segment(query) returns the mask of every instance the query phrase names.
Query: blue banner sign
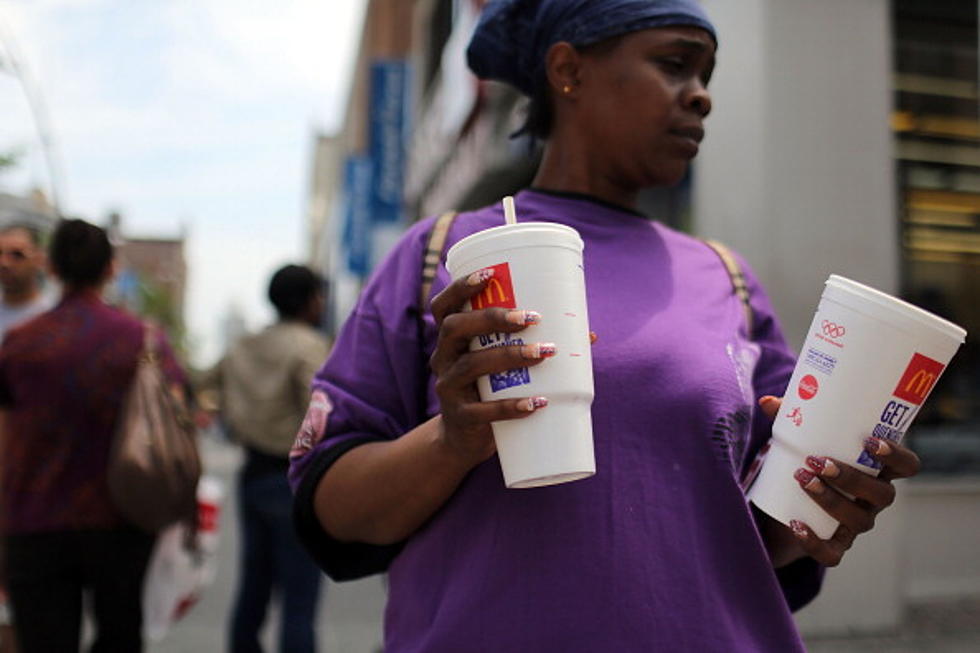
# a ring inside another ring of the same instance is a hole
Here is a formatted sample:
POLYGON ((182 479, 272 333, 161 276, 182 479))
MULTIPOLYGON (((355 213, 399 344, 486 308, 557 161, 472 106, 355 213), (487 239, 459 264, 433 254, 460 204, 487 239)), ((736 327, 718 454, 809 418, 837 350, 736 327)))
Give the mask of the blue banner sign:
POLYGON ((385 223, 398 222, 402 216, 404 173, 408 124, 407 113, 409 105, 409 63, 404 60, 379 60, 371 64, 369 153, 374 169, 370 198, 372 219, 376 222, 385 223))
POLYGON ((373 174, 371 159, 361 156, 351 156, 345 161, 344 194, 344 216, 343 245, 347 268, 353 274, 360 277, 366 277, 370 270, 371 240, 371 217, 370 192, 373 174))

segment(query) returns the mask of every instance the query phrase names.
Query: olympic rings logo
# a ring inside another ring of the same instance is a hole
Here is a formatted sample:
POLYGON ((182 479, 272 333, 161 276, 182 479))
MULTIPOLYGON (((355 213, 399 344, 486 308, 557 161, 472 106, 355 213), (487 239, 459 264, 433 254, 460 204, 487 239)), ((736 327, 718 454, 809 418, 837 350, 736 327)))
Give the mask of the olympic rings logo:
POLYGON ((836 339, 843 337, 845 335, 846 331, 845 327, 823 319, 822 326, 823 333, 828 337, 836 339))

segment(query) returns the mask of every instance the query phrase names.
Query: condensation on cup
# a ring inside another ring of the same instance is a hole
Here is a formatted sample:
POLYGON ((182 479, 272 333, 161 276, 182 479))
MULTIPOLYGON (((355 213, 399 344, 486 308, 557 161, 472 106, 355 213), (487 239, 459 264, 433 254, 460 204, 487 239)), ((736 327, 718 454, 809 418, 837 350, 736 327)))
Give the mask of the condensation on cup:
POLYGON ((472 300, 472 310, 496 307, 532 310, 542 313, 542 321, 514 334, 496 333, 472 339, 471 350, 538 342, 553 342, 557 347, 557 354, 537 366, 483 376, 477 383, 483 401, 534 396, 547 396, 549 405, 525 418, 493 422, 492 427, 506 488, 528 488, 564 483, 592 476, 595 472, 591 409, 594 392, 582 252, 585 245, 575 229, 555 223, 525 222, 491 228, 466 237, 451 247, 447 255, 447 267, 453 280, 487 267, 495 272, 484 291, 472 300))
POLYGON ((819 538, 826 539, 834 534, 839 523, 822 509, 797 483, 792 475, 798 468, 806 468, 805 459, 808 455, 833 457, 871 475, 878 475, 881 466, 862 448, 865 437, 872 436, 899 443, 967 333, 961 327, 901 300, 841 276, 830 275, 774 424, 771 445, 747 497, 759 508, 785 525, 794 519, 806 523, 819 538))

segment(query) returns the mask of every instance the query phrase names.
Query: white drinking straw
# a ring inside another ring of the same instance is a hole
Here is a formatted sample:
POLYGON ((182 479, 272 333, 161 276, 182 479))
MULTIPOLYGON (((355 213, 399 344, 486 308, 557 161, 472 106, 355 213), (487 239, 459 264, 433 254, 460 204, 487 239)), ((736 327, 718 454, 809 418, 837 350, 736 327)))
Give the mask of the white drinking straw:
POLYGON ((505 196, 503 199, 503 205, 505 220, 506 224, 516 224, 516 214, 513 196, 505 196))

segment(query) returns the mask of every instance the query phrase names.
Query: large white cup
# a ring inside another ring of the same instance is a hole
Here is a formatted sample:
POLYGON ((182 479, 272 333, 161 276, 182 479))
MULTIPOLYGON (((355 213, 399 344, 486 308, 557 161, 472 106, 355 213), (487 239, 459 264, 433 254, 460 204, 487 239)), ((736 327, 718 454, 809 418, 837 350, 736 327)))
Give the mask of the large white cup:
POLYGON ((750 500, 767 514, 787 525, 792 519, 803 521, 823 540, 832 536, 839 523, 814 502, 793 478, 794 470, 804 468, 806 455, 830 456, 873 476, 879 474, 880 466, 863 450, 863 440, 870 435, 896 442, 900 441, 934 385, 965 338, 966 330, 912 305, 864 285, 837 275, 830 275, 774 424, 771 447, 748 494, 750 500))
POLYGON ((533 396, 547 396, 549 405, 526 418, 494 422, 492 427, 506 488, 527 488, 557 484, 589 477, 595 473, 591 418, 591 404, 594 392, 582 253, 584 245, 576 230, 553 223, 529 222, 499 226, 479 232, 456 243, 447 253, 447 267, 454 280, 484 268, 494 268, 494 274, 485 290, 471 302, 473 310, 496 306, 532 310, 542 313, 541 322, 515 334, 499 333, 473 339, 471 350, 523 343, 552 342, 557 346, 557 356, 537 366, 481 377, 477 383, 482 401, 533 396))

